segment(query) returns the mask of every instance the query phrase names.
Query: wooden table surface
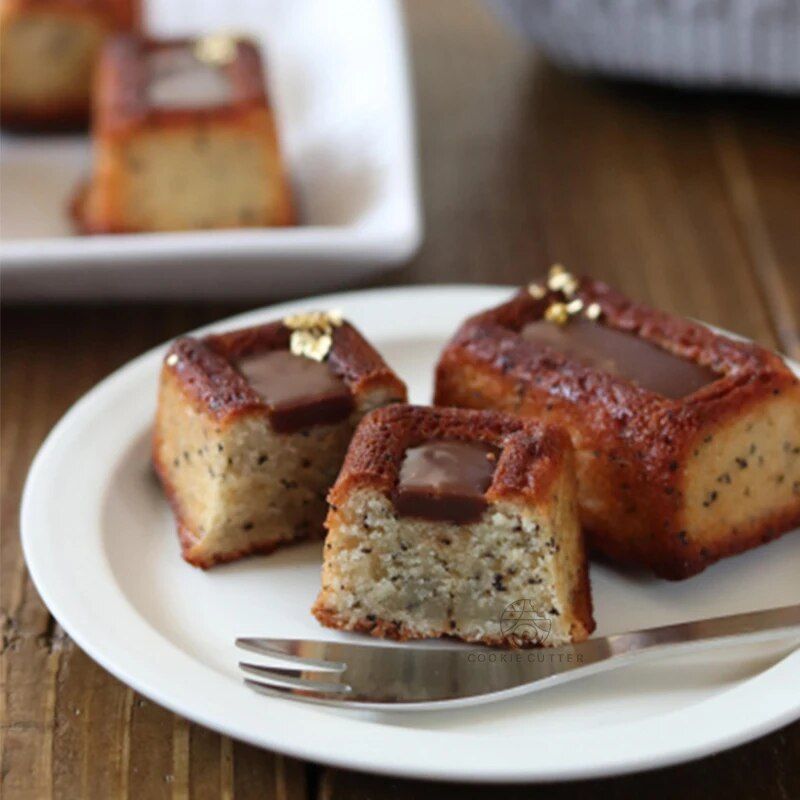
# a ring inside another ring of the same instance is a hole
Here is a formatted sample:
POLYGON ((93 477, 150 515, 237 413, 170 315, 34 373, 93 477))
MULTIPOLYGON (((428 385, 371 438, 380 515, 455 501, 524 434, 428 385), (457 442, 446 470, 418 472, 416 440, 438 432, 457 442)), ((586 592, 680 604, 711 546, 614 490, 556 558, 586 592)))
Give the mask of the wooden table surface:
MULTIPOLYGON (((683 93, 576 78, 540 62, 479 5, 466 0, 413 0, 407 7, 416 89, 426 241, 413 262, 385 282, 465 282, 522 283, 555 261, 614 282, 636 298, 731 329, 800 358, 800 109, 787 100, 683 93)), ((496 796, 498 789, 456 787, 372 777, 322 767, 254 749, 187 722, 134 693, 95 664, 66 637, 41 602, 25 570, 18 535, 19 498, 27 468, 47 432, 72 403, 101 378, 142 351, 185 330, 243 308, 210 303, 202 306, 162 305, 6 308, 2 320, 2 611, 3 615, 2 782, 5 798, 302 798, 496 796)), ((503 789, 501 797, 607 797, 800 798, 800 722, 757 741, 696 763, 624 778, 531 789, 503 789)), ((267 285, 262 296, 250 299, 249 308, 271 301, 267 285)))

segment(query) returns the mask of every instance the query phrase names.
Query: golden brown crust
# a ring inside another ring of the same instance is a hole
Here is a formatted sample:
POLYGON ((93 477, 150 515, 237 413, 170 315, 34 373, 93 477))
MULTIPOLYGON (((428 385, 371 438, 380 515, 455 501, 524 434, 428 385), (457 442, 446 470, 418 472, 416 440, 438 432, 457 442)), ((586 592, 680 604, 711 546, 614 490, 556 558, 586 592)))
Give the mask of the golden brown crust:
POLYGON ((658 561, 650 563, 626 545, 595 530, 587 529, 586 534, 594 555, 604 559, 633 567, 645 564, 653 569, 659 577, 669 580, 681 580, 699 573, 720 559, 739 554, 773 541, 789 531, 800 526, 800 503, 797 508, 782 509, 766 518, 756 518, 746 525, 737 527, 735 534, 715 543, 692 542, 681 535, 666 537, 662 540, 658 561))
POLYGON ((509 302, 467 320, 444 352, 436 373, 445 371, 450 360, 471 361, 488 365, 493 371, 517 380, 523 387, 534 382, 537 390, 548 392, 556 402, 562 397, 598 415, 603 426, 611 429, 623 422, 628 432, 625 438, 651 446, 646 455, 651 460, 660 462, 675 455, 677 443, 686 443, 687 435, 709 420, 737 412, 752 399, 798 383, 795 377, 778 356, 752 343, 738 342, 717 334, 702 325, 635 303, 601 282, 583 278, 577 294, 587 305, 595 301, 602 307, 604 324, 635 335, 720 373, 720 378, 688 397, 675 400, 655 394, 614 375, 597 370, 577 361, 532 347, 516 334, 525 323, 541 317, 552 297, 535 300, 523 289, 509 302))
POLYGON ((588 558, 585 554, 579 566, 579 573, 576 577, 576 582, 571 595, 572 612, 576 621, 571 627, 570 634, 572 641, 576 642, 585 640, 596 629, 596 623, 593 614, 593 605, 590 582, 588 558))
POLYGON ((390 496, 396 486, 399 472, 406 449, 431 440, 457 440, 483 443, 498 448, 501 452, 486 498, 490 502, 507 498, 519 498, 526 502, 538 502, 559 475, 566 452, 571 451, 569 436, 561 429, 490 411, 474 411, 451 408, 433 408, 403 404, 390 406, 373 411, 364 418, 355 433, 339 476, 329 495, 329 502, 334 506, 342 504, 353 489, 369 488, 390 496))
POLYGON ((781 511, 779 520, 754 522, 750 530, 737 531, 736 536, 714 546, 688 542, 681 524, 684 472, 682 468, 702 435, 771 397, 787 392, 798 393, 798 380, 778 356, 754 344, 735 341, 715 333, 704 326, 636 303, 601 282, 582 278, 576 295, 587 305, 597 302, 602 309, 603 324, 638 336, 719 373, 719 378, 685 398, 670 400, 616 376, 526 342, 517 332, 528 322, 539 318, 555 296, 552 292, 537 300, 523 289, 507 303, 466 320, 446 348, 437 367, 435 402, 440 405, 467 405, 462 376, 466 370, 485 388, 477 407, 496 407, 531 416, 541 416, 580 433, 583 449, 590 450, 613 478, 606 489, 619 512, 614 532, 600 519, 584 519, 590 545, 616 560, 647 565, 663 577, 676 579, 693 575, 721 557, 748 549, 789 529, 797 520, 797 510, 781 511))
MULTIPOLYGON (((321 624, 330 628, 367 634, 375 637, 403 641, 437 638, 468 642, 491 647, 510 649, 538 649, 547 645, 540 642, 526 642, 520 639, 486 635, 474 641, 453 635, 446 631, 441 631, 435 636, 429 633, 424 634, 397 621, 378 618, 372 619, 368 616, 363 617, 354 622, 344 622, 342 618, 336 611, 325 606, 318 600, 312 608, 312 613, 321 624)), ((571 640, 576 643, 586 640, 596 627, 591 614, 591 601, 587 581, 583 605, 589 607, 588 618, 583 618, 581 622, 571 627, 571 640)))
MULTIPOLYGON (((222 426, 228 424, 242 414, 250 412, 264 413, 268 408, 261 397, 232 365, 232 361, 258 352, 288 348, 290 331, 281 320, 199 339, 188 337, 180 338, 169 348, 163 369, 174 371, 183 384, 186 394, 197 408, 214 416, 222 426)), ((329 362, 333 370, 348 386, 356 402, 374 389, 383 388, 393 400, 405 400, 406 386, 388 366, 377 352, 351 324, 345 322, 334 330, 329 362)))

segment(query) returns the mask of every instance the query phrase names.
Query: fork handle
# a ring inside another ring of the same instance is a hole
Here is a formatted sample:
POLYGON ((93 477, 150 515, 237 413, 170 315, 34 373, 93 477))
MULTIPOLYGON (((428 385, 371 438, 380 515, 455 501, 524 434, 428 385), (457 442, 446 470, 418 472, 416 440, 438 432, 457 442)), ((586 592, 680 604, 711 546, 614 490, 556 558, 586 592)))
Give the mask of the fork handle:
POLYGON ((785 607, 702 620, 613 635, 603 638, 593 639, 557 650, 566 656, 566 661, 547 675, 532 676, 532 682, 544 681, 551 683, 548 678, 570 679, 640 661, 668 652, 669 654, 694 653, 713 648, 730 645, 740 641, 750 643, 785 638, 800 634, 800 605, 785 607))
POLYGON ((529 693, 665 655, 699 652, 736 643, 775 640, 800 635, 800 605, 786 607, 666 626, 634 632, 623 633, 556 648, 515 651, 510 656, 486 655, 483 688, 470 699, 463 694, 463 704, 485 701, 488 695, 513 696, 529 693))

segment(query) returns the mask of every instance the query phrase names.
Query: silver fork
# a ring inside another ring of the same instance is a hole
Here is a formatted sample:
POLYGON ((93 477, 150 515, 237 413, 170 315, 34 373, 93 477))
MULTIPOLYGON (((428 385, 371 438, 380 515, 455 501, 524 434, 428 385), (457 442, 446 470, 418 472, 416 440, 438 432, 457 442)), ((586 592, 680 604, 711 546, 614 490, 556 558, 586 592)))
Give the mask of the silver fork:
POLYGON ((409 710, 471 705, 508 698, 661 656, 696 652, 715 647, 796 637, 793 648, 800 644, 800 604, 786 607, 684 623, 592 639, 579 644, 550 648, 502 650, 470 645, 424 648, 408 645, 353 644, 330 641, 256 638, 238 638, 236 646, 265 656, 285 666, 269 666, 240 661, 242 671, 259 679, 245 678, 246 685, 265 695, 343 708, 409 710))

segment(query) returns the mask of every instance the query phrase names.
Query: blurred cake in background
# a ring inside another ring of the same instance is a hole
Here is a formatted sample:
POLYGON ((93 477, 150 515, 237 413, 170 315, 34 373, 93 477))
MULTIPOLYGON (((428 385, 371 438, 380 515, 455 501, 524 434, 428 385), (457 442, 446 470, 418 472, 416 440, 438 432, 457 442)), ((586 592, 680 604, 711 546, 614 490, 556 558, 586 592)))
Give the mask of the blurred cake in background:
POLYGON ((489 5, 534 43, 553 61, 566 67, 620 77, 707 88, 727 87, 792 92, 800 91, 800 2, 796 0, 602 0, 487 0, 489 5))
POLYGON ((153 40, 135 36, 115 37, 105 46, 99 63, 95 88, 93 127, 93 170, 89 184, 76 201, 73 213, 85 233, 145 232, 290 225, 295 220, 289 185, 279 147, 275 117, 267 97, 259 49, 249 41, 219 33, 196 39, 153 40))
POLYGON ((4 128, 31 130, 69 129, 82 127, 88 124, 94 66, 104 39, 109 33, 137 31, 140 24, 140 0, 2 0, 0 7, 0 120, 4 128))

